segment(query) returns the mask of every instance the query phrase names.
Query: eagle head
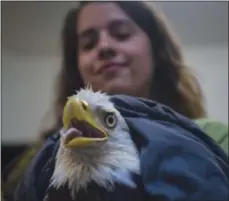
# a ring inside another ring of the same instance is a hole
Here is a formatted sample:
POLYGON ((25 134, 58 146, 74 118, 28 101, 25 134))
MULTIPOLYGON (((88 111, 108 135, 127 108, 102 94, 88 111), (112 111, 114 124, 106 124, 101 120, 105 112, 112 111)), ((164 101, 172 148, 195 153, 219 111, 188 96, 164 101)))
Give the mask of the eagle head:
POLYGON ((92 181, 105 188, 112 189, 114 185, 113 173, 119 170, 126 170, 135 173, 139 173, 139 161, 137 151, 133 143, 129 133, 129 129, 123 117, 110 100, 110 97, 104 93, 98 92, 94 92, 88 88, 79 90, 75 95, 69 97, 63 111, 63 127, 60 133, 60 145, 56 157, 56 162, 54 172, 51 181, 51 185, 57 188, 67 184, 73 195, 81 188, 86 188, 88 184, 92 181))

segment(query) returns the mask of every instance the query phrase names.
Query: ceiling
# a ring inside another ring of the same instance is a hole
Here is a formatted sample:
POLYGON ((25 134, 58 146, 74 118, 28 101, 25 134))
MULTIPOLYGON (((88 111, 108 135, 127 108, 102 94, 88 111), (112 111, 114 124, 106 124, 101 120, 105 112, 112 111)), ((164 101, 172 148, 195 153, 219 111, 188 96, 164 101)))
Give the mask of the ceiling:
MULTIPOLYGON (((17 54, 43 56, 54 56, 59 52, 60 46, 60 32, 62 25, 63 19, 70 8, 77 5, 77 2, 69 1, 64 2, 62 1, 34 1, 14 2, 7 1, 1 2, 2 36, 2 51, 11 51, 19 53, 17 54)), ((216 43, 223 43, 228 44, 228 2, 154 2, 158 8, 162 9, 171 25, 178 35, 182 43, 189 45, 216 43)), ((153 5, 152 1, 147 4, 153 5)))

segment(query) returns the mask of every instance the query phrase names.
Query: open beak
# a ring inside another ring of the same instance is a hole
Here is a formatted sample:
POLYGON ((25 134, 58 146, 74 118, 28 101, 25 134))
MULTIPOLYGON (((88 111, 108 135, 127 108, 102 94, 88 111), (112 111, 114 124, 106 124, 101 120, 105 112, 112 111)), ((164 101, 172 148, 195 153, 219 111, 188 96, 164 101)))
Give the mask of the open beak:
POLYGON ((64 140, 64 145, 69 148, 73 148, 84 147, 93 143, 98 142, 104 141, 108 139, 108 135, 102 127, 98 125, 92 112, 92 111, 86 102, 75 98, 76 97, 70 97, 66 104, 64 108, 63 115, 63 126, 66 134, 64 140), (82 134, 80 135, 74 134, 74 130, 82 134), (73 130, 72 132, 70 131, 73 130))

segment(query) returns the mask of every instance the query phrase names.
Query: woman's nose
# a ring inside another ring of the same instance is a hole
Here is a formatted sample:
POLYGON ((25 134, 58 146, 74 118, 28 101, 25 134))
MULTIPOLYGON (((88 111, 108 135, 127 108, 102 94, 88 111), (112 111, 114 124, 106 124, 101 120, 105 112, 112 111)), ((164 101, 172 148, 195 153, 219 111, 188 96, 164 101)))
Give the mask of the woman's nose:
POLYGON ((110 59, 116 55, 116 52, 114 47, 112 37, 106 32, 104 31, 100 33, 100 37, 98 47, 98 58, 101 60, 106 60, 110 59))

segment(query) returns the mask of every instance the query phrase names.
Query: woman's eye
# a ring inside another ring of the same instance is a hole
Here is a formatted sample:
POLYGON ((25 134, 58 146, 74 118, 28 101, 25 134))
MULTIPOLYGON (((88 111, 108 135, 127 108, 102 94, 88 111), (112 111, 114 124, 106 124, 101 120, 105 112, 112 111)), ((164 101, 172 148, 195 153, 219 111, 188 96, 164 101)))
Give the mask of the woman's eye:
POLYGON ((118 22, 120 21, 116 22, 115 22, 110 25, 110 34, 115 38, 122 41, 128 39, 132 34, 131 27, 127 24, 123 22, 118 22))
POLYGON ((130 36, 130 34, 125 32, 118 32, 120 33, 116 33, 115 36, 118 40, 123 41, 129 38, 130 36))
POLYGON ((108 113, 105 115, 104 122, 108 128, 114 128, 115 127, 117 123, 117 119, 115 114, 113 113, 108 113))
POLYGON ((91 41, 89 42, 88 42, 82 46, 82 49, 85 50, 90 50, 94 48, 95 44, 95 42, 91 41))
POLYGON ((94 39, 83 39, 85 40, 81 42, 80 45, 80 49, 86 51, 93 49, 96 45, 96 40, 94 39))
POLYGON ((79 46, 80 50, 87 51, 91 50, 92 49, 96 46, 98 39, 98 35, 95 31, 91 31, 86 33, 81 37, 79 39, 79 46))

